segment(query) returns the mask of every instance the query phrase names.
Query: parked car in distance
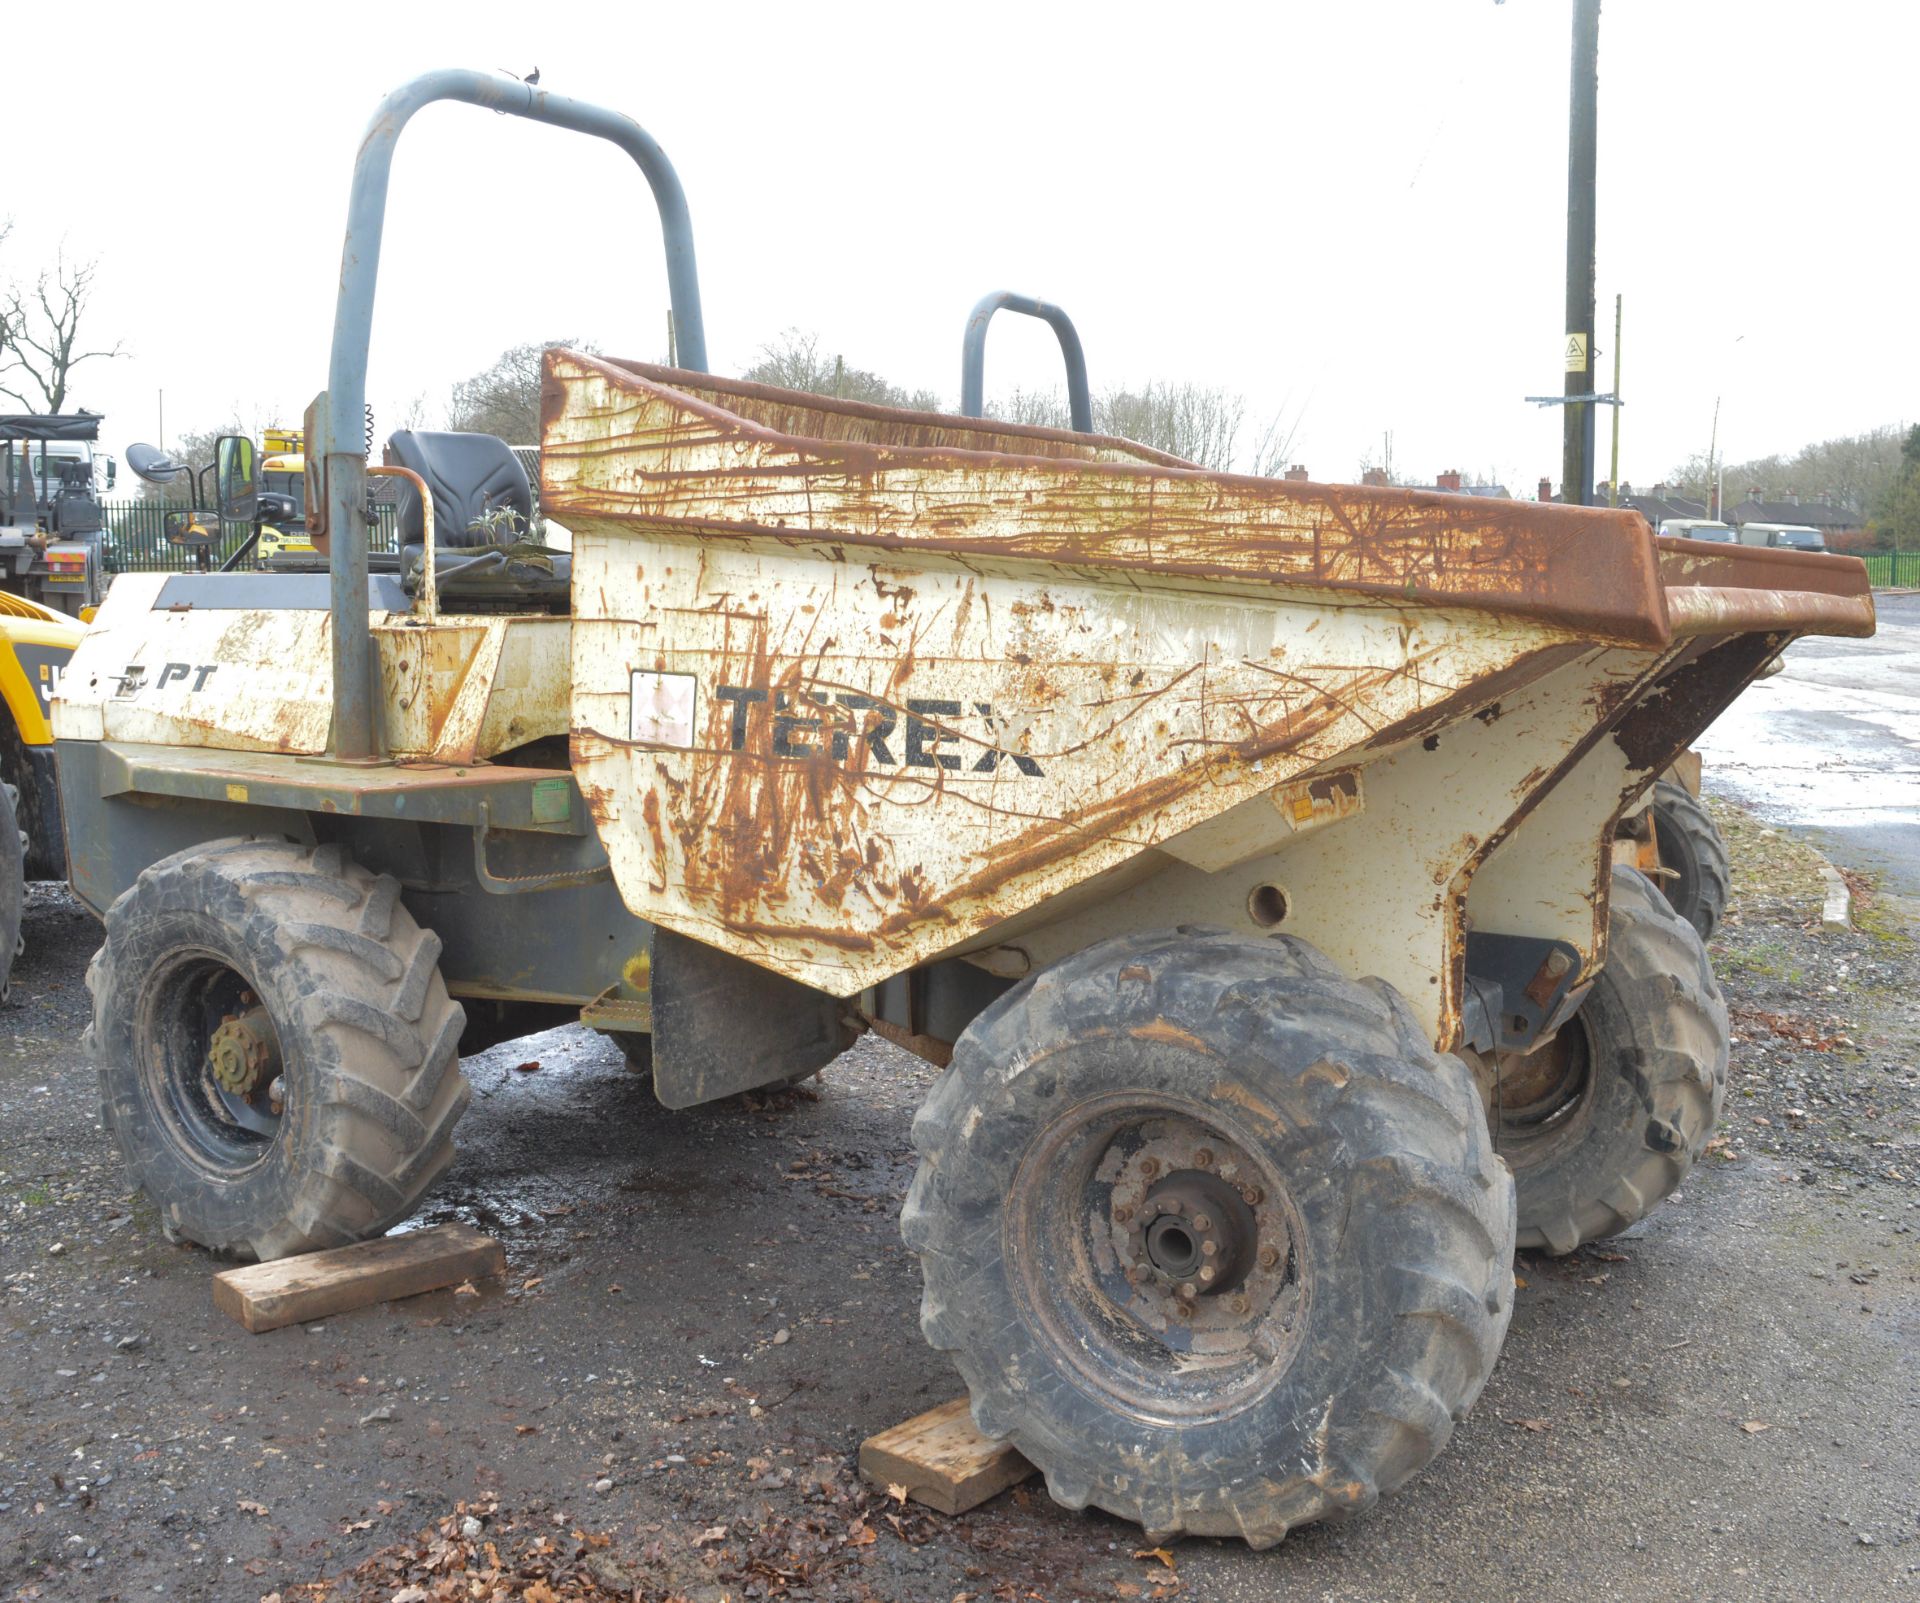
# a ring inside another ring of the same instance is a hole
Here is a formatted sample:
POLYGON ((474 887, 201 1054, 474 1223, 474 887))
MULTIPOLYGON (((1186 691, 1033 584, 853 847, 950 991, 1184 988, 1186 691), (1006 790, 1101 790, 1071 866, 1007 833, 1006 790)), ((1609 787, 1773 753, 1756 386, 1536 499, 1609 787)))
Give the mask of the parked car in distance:
POLYGON ((1736 543, 1738 536, 1731 525, 1714 520, 1686 518, 1671 518, 1660 521, 1657 532, 1661 537, 1674 537, 1721 543, 1736 543))
POLYGON ((1739 533, 1740 544, 1826 553, 1828 549, 1821 531, 1813 526, 1750 522, 1741 526, 1739 533))

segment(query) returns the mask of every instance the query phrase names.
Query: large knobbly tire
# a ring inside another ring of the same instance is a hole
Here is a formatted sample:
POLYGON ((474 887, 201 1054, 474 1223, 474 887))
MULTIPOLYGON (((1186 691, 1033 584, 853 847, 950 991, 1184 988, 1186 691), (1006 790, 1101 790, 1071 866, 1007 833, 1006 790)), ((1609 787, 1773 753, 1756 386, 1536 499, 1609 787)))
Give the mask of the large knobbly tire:
POLYGON ((337 846, 304 847, 271 839, 229 839, 185 850, 152 866, 108 909, 105 942, 88 971, 94 1007, 88 1046, 100 1073, 104 1116, 135 1178, 157 1205, 169 1234, 224 1252, 264 1259, 375 1237, 407 1216, 454 1155, 450 1134, 470 1098, 456 1052, 465 1016, 439 975, 440 938, 420 928, 400 901, 398 881, 358 866, 337 846), (278 1101, 259 1083, 236 1095, 223 1089, 207 1064, 210 1033, 237 1015, 271 1022, 254 1030, 277 1050, 278 1101))
POLYGON ((25 893, 25 837, 18 827, 18 791, 10 784, 0 784, 0 1004, 8 999, 13 962, 22 949, 21 930, 25 893))
POLYGON ((1045 1473, 1051 1496, 1068 1507, 1098 1506, 1143 1525, 1154 1540, 1185 1532, 1273 1544, 1299 1524, 1361 1510, 1431 1461, 1478 1395, 1497 1357, 1512 1310, 1513 1184, 1491 1146, 1472 1077, 1459 1059, 1434 1053, 1402 999, 1380 980, 1349 981, 1305 942, 1188 928, 1106 940, 1022 983, 972 1022, 913 1127, 921 1162, 903 1213, 903 1235, 923 1264, 922 1332, 964 1375, 979 1429, 1012 1442, 1045 1473), (1163 1259, 1136 1245, 1172 1225, 1176 1253, 1232 1209, 1252 1219, 1252 1233, 1188 1264, 1254 1263, 1234 1296, 1162 1284, 1163 1259), (1232 1194, 1170 1217, 1174 1191, 1223 1180, 1232 1194))
POLYGON ((1518 1245, 1559 1254, 1626 1229, 1677 1189, 1706 1146, 1724 1101, 1729 1049, 1728 1011, 1700 937, 1644 874, 1622 865, 1613 871, 1607 963, 1577 1014, 1543 1052, 1555 1054, 1557 1091, 1519 1109, 1508 1100, 1506 1075, 1495 1105, 1496 1143, 1514 1169, 1518 1196, 1518 1245))
POLYGON ((1724 913, 1729 894, 1730 870, 1728 851, 1719 830, 1703 804, 1681 785, 1662 779, 1654 785, 1651 804, 1660 866, 1672 876, 1663 878, 1660 887, 1668 903, 1705 941, 1711 939, 1724 913))

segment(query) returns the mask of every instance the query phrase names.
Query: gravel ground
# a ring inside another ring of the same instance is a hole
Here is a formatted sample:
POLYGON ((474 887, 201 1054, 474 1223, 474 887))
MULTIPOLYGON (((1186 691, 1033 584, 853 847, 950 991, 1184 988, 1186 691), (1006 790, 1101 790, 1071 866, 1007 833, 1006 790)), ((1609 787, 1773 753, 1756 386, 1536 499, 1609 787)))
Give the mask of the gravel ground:
POLYGON ((1721 1139, 1679 1197, 1625 1237, 1559 1261, 1522 1255, 1517 1308, 1503 1359, 1475 1413, 1434 1468, 1358 1522, 1300 1532, 1269 1554, 1198 1540, 1146 1557, 1132 1527, 1056 1509, 1034 1485, 954 1521, 903 1508, 858 1486, 851 1464, 861 1438, 956 1393, 957 1381, 917 1335, 918 1272, 896 1236, 911 1167, 908 1125, 932 1071, 886 1045, 863 1043, 811 1089, 670 1116, 600 1038, 574 1028, 514 1043, 467 1064, 476 1093, 457 1164, 422 1217, 473 1221, 505 1241, 511 1270, 504 1290, 432 1295, 253 1338, 211 1309, 206 1255, 167 1245, 99 1129, 96 1092, 79 1050, 94 924, 58 889, 36 889, 0 1050, 0 1598, 463 1598, 512 1597, 869 1598, 925 1603, 1136 1598, 1920 1598, 1920 973, 1910 908, 1883 898, 1860 934, 1822 934, 1803 897, 1806 861, 1792 841, 1729 815, 1742 872, 1716 956, 1736 1013, 1732 1087, 1721 1139))

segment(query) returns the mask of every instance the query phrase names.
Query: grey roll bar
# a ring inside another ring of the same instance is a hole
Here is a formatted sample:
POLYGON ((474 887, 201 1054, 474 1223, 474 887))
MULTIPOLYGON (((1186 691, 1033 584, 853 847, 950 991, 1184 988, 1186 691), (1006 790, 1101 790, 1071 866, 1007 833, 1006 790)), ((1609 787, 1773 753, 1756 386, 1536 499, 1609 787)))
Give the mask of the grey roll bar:
POLYGON ((375 759, 365 500, 365 386, 375 292, 393 149, 411 115, 434 101, 453 100, 609 140, 632 156, 650 186, 660 215, 678 355, 684 367, 705 372, 707 361, 690 215, 678 176, 660 146, 638 125, 620 113, 538 89, 510 77, 462 69, 444 69, 420 75, 387 96, 376 110, 357 156, 352 184, 324 408, 317 406, 311 418, 322 438, 307 442, 323 463, 329 556, 334 690, 333 756, 350 762, 375 759))
POLYGON ((1004 309, 1046 321, 1056 332, 1066 364, 1072 429, 1087 434, 1093 427, 1086 364, 1079 336, 1069 316, 1058 306, 1009 291, 995 291, 980 299, 969 314, 963 345, 961 416, 984 418, 984 358, 987 327, 996 311, 1004 309))

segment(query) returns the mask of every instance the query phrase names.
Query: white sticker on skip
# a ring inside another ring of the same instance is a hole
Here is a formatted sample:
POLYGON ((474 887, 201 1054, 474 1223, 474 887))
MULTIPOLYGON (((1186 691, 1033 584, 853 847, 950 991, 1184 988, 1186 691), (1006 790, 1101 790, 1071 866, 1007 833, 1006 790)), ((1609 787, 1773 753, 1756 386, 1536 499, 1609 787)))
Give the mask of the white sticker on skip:
POLYGON ((693 745, 696 681, 693 675, 633 671, 631 677, 630 738, 633 742, 689 749, 693 745))

